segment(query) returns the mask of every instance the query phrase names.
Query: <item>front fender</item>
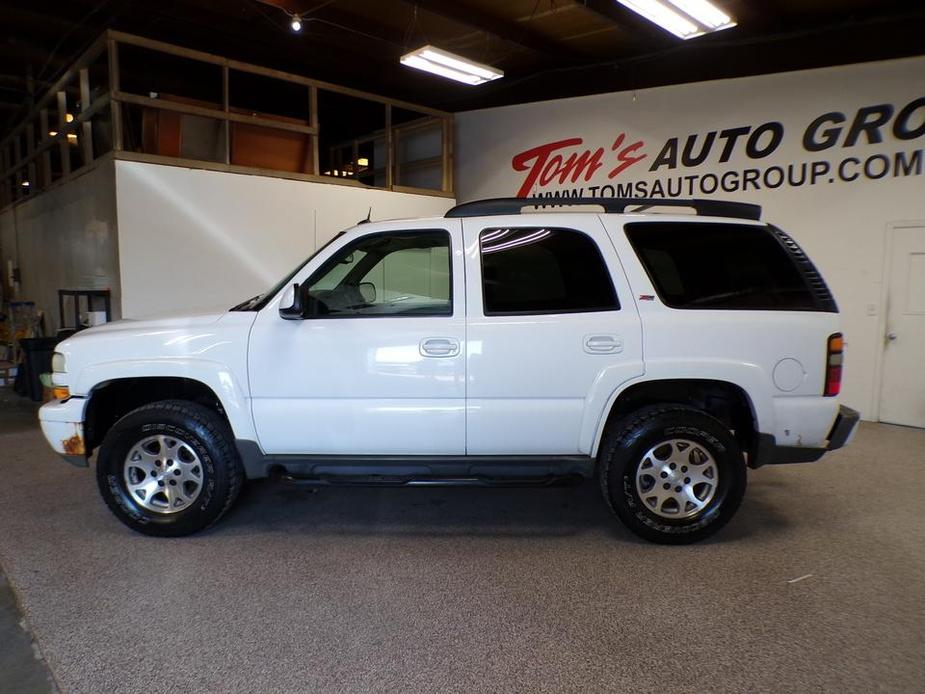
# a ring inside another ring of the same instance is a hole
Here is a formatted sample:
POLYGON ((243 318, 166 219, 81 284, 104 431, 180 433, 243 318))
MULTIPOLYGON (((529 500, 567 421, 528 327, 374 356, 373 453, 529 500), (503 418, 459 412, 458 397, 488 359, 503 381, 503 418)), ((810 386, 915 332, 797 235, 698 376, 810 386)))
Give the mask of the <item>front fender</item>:
POLYGON ((164 357, 143 359, 119 360, 93 364, 81 370, 71 386, 72 394, 86 397, 97 387, 114 380, 153 377, 178 377, 200 382, 209 387, 218 398, 227 416, 236 438, 240 439, 257 440, 245 390, 241 382, 227 364, 212 360, 187 357, 164 357))

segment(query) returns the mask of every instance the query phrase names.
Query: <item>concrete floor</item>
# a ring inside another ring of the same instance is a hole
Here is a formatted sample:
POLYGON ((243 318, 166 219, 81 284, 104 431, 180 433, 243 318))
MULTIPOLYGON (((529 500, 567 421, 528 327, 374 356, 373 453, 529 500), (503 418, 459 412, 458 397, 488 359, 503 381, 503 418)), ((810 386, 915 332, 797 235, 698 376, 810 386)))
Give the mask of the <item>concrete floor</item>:
POLYGON ((164 540, 134 535, 115 520, 99 500, 92 471, 71 468, 51 455, 34 426, 0 425, 0 560, 62 692, 133 692, 153 689, 183 692, 701 692, 925 692, 925 505, 925 431, 864 423, 854 444, 814 464, 766 469, 750 474, 750 489, 736 520, 713 541, 674 549, 639 542, 610 519, 594 485, 548 490, 395 489, 338 489, 312 493, 260 483, 250 485, 236 507, 216 528, 186 539, 164 540))

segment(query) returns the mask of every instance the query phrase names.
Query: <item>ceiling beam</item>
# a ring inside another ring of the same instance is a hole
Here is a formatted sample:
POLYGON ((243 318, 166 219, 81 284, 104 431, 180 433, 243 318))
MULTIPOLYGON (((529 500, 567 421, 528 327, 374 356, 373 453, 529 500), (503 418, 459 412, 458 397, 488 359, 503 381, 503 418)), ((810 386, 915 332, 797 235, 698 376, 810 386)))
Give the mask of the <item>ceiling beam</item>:
POLYGON ((511 22, 458 2, 446 2, 442 0, 402 0, 407 4, 413 5, 424 11, 483 32, 493 35, 505 41, 553 58, 562 58, 572 61, 588 60, 586 56, 529 28, 528 23, 511 22))

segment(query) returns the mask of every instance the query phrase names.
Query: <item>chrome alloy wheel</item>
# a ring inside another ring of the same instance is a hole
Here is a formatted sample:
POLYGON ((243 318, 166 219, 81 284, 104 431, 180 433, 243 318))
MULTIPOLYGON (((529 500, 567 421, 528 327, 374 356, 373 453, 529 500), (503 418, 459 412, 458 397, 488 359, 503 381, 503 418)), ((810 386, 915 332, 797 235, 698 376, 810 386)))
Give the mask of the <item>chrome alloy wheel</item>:
POLYGON ((164 435, 153 435, 140 440, 130 449, 123 466, 125 484, 129 494, 135 502, 148 511, 163 514, 177 513, 190 506, 200 494, 203 484, 203 469, 198 456, 189 444, 174 436, 164 435))
POLYGON ((718 483, 718 468, 714 459, 704 447, 690 440, 672 439, 656 444, 645 453, 636 473, 636 489, 639 496, 650 511, 661 517, 669 519, 688 519, 701 513, 714 498, 718 483))

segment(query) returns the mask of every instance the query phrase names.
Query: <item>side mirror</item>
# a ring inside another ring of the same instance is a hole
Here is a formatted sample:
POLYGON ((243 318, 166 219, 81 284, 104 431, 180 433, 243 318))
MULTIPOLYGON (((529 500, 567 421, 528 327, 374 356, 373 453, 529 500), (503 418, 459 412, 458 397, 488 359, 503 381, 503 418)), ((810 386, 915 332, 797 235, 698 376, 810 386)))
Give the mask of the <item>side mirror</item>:
POLYGON ((375 303, 377 296, 376 286, 371 282, 361 282, 358 286, 359 291, 364 301, 368 304, 375 303))
POLYGON ((280 317, 287 320, 300 320, 304 318, 303 294, 299 284, 293 284, 291 290, 287 290, 282 298, 279 310, 280 317), (289 296, 291 291, 291 297, 289 296))

